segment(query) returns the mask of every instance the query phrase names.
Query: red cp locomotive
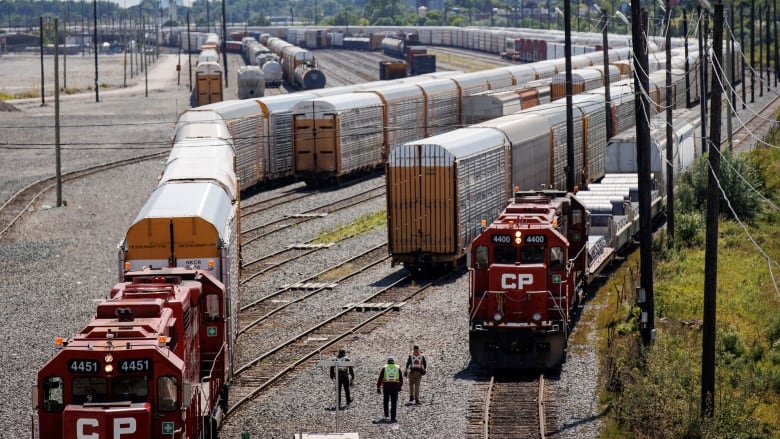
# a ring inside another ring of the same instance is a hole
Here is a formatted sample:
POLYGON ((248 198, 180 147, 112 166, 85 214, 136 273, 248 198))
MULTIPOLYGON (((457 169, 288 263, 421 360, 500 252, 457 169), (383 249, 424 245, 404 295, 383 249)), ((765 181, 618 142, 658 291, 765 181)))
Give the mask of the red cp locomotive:
POLYGON ((38 373, 37 387, 34 392, 33 438, 124 439, 215 437, 218 423, 227 406, 227 385, 230 375, 226 321, 226 287, 206 270, 189 270, 181 268, 165 268, 126 273, 124 281, 113 287, 109 298, 100 303, 91 322, 72 338, 58 341, 59 352, 38 373))
POLYGON ((586 259, 584 251, 588 237, 588 219, 586 209, 577 199, 559 191, 517 192, 513 201, 506 209, 471 245, 469 266, 471 270, 470 323, 470 350, 473 359, 480 365, 498 368, 551 368, 561 363, 572 310, 582 295, 586 259))

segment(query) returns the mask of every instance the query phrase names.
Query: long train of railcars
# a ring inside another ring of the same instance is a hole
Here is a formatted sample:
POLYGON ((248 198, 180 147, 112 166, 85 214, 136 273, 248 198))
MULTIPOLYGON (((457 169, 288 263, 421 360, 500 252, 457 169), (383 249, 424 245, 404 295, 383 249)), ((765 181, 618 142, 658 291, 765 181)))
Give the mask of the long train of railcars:
POLYGON ((91 321, 73 337, 57 340, 57 353, 39 371, 33 397, 33 438, 194 438, 214 437, 227 407, 228 388, 233 376, 233 349, 237 326, 239 250, 238 235, 239 188, 233 165, 235 154, 222 119, 211 119, 179 127, 174 144, 157 186, 127 231, 119 249, 120 281, 111 289, 109 298, 100 302, 91 321))
MULTIPOLYGON (((403 264, 411 269, 440 265, 452 265, 463 257, 469 244, 479 233, 482 220, 492 221, 502 211, 514 185, 527 189, 545 187, 565 188, 567 147, 565 99, 529 108, 516 114, 482 122, 474 126, 392 147, 389 153, 385 173, 386 177, 389 250, 394 264, 403 264), (486 137, 477 142, 470 141, 480 133, 486 137), (525 165, 531 156, 533 167, 525 165)), ((633 81, 624 80, 610 86, 610 115, 605 114, 605 91, 603 87, 573 96, 575 170, 578 184, 584 187, 604 176, 606 172, 607 148, 606 119, 610 117, 615 134, 633 127, 635 119, 633 81)), ((673 102, 668 104, 676 108, 686 108, 685 75, 681 74, 674 85, 673 102)), ((652 80, 647 94, 652 98, 651 111, 656 112, 666 108, 664 88, 654 88, 652 80)))
MULTIPOLYGON (((191 106, 195 107, 223 101, 223 77, 224 71, 220 61, 220 38, 215 34, 205 34, 205 39, 201 46, 201 50, 198 56, 195 69, 195 82, 191 98, 191 106)), ((189 46, 188 50, 192 50, 192 46, 189 46)))
POLYGON ((258 66, 262 71, 264 77, 265 85, 269 87, 276 87, 282 85, 283 79, 282 65, 279 61, 279 56, 275 54, 268 48, 252 37, 244 37, 242 40, 242 52, 245 58, 247 65, 258 66))
MULTIPOLYGON (((588 286, 640 230, 635 130, 631 129, 612 138, 606 152, 605 175, 600 181, 574 193, 545 189, 516 191, 503 212, 472 241, 468 255, 470 276, 469 299, 469 343, 472 360, 484 367, 502 369, 556 369, 563 363, 574 310, 581 304, 588 286)), ((698 110, 676 111, 672 169, 675 174, 685 171, 702 153, 702 145, 697 134, 698 110)), ((666 174, 665 120, 655 118, 651 131, 651 169, 654 176, 651 197, 651 216, 655 217, 662 212, 666 174)))

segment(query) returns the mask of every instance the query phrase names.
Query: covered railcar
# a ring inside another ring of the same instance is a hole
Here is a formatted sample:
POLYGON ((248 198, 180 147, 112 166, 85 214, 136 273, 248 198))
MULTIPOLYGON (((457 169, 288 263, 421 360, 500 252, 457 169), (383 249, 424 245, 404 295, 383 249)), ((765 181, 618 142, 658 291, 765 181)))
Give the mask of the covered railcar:
POLYGON ((364 93, 351 93, 345 95, 327 96, 299 102, 292 108, 293 116, 294 172, 297 177, 313 184, 320 182, 333 180, 353 173, 375 169, 383 162, 384 132, 382 128, 377 126, 377 121, 384 121, 385 106, 378 95, 364 93))
POLYGON ((498 215, 505 204, 509 192, 510 178, 509 174, 510 146, 504 134, 490 128, 466 128, 393 147, 389 157, 386 173, 388 229, 388 242, 393 264, 402 263, 410 269, 427 266, 453 265, 463 253, 464 249, 476 235, 483 215, 498 215))

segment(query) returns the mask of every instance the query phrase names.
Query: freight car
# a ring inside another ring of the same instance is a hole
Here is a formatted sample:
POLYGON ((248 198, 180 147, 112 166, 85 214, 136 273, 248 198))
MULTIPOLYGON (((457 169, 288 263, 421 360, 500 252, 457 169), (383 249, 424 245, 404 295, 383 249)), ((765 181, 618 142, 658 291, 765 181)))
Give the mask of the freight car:
POLYGON ((119 249, 119 281, 110 292, 109 298, 100 302, 92 321, 74 336, 57 342, 58 350, 51 360, 39 370, 33 397, 33 438, 69 437, 162 438, 177 437, 191 439, 216 436, 220 421, 227 409, 228 388, 233 378, 233 351, 237 328, 239 249, 237 229, 239 203, 238 184, 233 168, 235 154, 222 119, 205 117, 177 127, 176 139, 157 186, 127 231, 119 249))
POLYGON ((245 99, 265 96, 264 95, 265 87, 265 79, 262 70, 257 66, 240 66, 237 73, 238 93, 238 99, 245 99))
POLYGON ((195 107, 221 101, 223 100, 223 71, 222 67, 219 63, 219 54, 216 50, 210 49, 204 49, 199 53, 195 71, 195 84, 191 98, 191 106, 195 107))
POLYGON ((273 37, 267 38, 267 45, 270 50, 279 57, 282 68, 284 79, 292 86, 303 90, 312 89, 306 87, 321 88, 325 87, 325 76, 316 66, 316 61, 312 52, 308 50, 294 45, 279 38, 273 37), (307 67, 300 69, 297 68, 302 65, 307 67))
MULTIPOLYGON (((551 190, 517 191, 504 211, 471 244, 468 255, 470 276, 469 315, 469 342, 472 359, 481 366, 502 369, 556 369, 564 359, 567 336, 571 328, 573 311, 580 304, 588 286, 629 242, 639 230, 638 183, 635 132, 631 129, 612 138, 603 161, 606 174, 598 183, 589 184, 587 189, 573 193, 551 190)), ((698 110, 675 110, 674 158, 673 173, 680 174, 703 152, 696 135, 698 110)), ((664 202, 663 190, 666 179, 665 120, 654 119, 651 134, 651 170, 653 174, 650 215, 654 218, 661 213, 664 202)))
MULTIPOLYGON (((473 209, 473 197, 462 199, 455 196, 460 185, 477 177, 470 172, 481 173, 483 169, 462 168, 454 165, 459 158, 457 147, 438 143, 436 148, 449 152, 439 154, 450 159, 450 172, 435 178, 426 177, 434 174, 426 167, 427 151, 431 149, 427 138, 402 146, 395 146, 390 150, 386 173, 389 248, 393 264, 403 264, 413 270, 423 267, 454 264, 465 255, 469 237, 480 227, 473 217, 461 215, 461 209, 473 209), (451 220, 431 223, 430 229, 424 226, 428 218, 438 218, 437 210, 454 213, 451 220), (413 167, 415 178, 402 178, 395 167, 413 167), (453 196, 434 200, 418 195, 422 192, 454 194, 453 196), (413 159, 395 149, 405 150, 416 144, 417 154, 413 159), (456 244, 445 249, 441 246, 442 241, 456 244)), ((540 148, 536 153, 544 153, 545 158, 534 156, 533 172, 544 171, 544 177, 528 178, 530 167, 519 166, 529 153, 518 156, 513 155, 510 163, 519 165, 500 171, 509 173, 511 182, 523 188, 550 187, 564 187, 566 180, 565 168, 567 147, 565 99, 533 107, 516 114, 480 123, 477 127, 491 127, 505 134, 513 148, 509 150, 517 154, 516 142, 529 141, 518 135, 514 125, 522 127, 520 132, 525 135, 532 132, 529 127, 540 128, 545 148, 540 148), (540 117, 535 124, 526 124, 525 119, 531 115, 540 117)), ((633 128, 634 114, 633 85, 630 80, 609 88, 612 96, 609 116, 604 113, 604 88, 593 90, 574 100, 575 173, 579 184, 589 184, 605 173, 606 117, 610 117, 614 127, 625 129, 633 128)), ((656 92, 653 97, 658 100, 653 108, 665 108, 665 95, 656 92)), ((495 208, 484 212, 482 218, 490 221, 495 218, 495 208)), ((511 198, 511 193, 505 192, 499 202, 511 198)), ((460 136, 466 136, 470 133, 464 130, 460 136)))

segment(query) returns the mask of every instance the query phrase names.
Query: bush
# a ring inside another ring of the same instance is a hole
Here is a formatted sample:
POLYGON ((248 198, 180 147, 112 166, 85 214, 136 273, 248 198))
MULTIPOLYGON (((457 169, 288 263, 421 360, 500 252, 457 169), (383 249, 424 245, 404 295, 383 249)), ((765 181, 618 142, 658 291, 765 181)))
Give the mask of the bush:
MULTIPOLYGON (((720 213, 733 219, 735 214, 741 221, 752 222, 760 212, 761 204, 761 194, 756 191, 762 187, 762 181, 757 169, 745 155, 734 156, 731 152, 721 152, 722 156, 719 179, 720 188, 714 188, 720 192, 720 213)), ((707 205, 709 164, 706 156, 697 160, 691 169, 680 177, 678 191, 676 196, 680 213, 705 212, 707 205)))

